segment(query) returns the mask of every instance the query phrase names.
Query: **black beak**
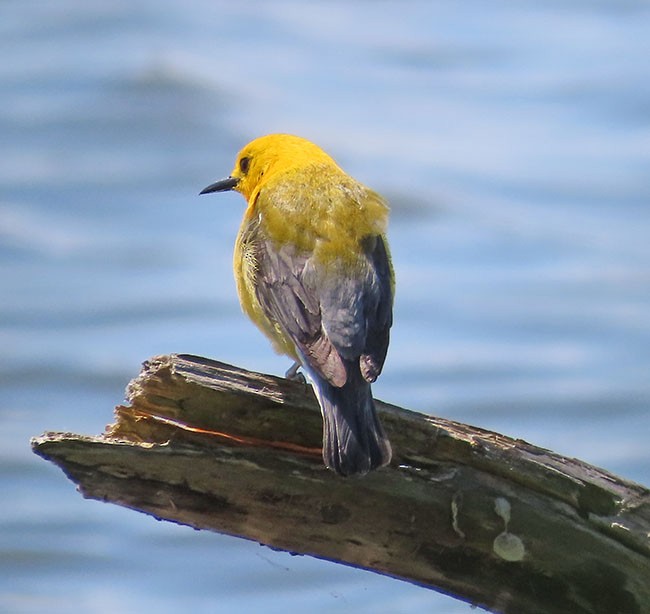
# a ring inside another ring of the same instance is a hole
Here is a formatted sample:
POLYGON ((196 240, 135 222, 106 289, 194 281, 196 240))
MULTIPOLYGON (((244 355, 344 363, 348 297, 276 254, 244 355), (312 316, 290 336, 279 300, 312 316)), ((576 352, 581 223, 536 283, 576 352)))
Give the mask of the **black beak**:
POLYGON ((200 195, 216 192, 220 192, 232 190, 238 183, 240 179, 233 177, 229 177, 216 182, 203 189, 200 193, 200 195))

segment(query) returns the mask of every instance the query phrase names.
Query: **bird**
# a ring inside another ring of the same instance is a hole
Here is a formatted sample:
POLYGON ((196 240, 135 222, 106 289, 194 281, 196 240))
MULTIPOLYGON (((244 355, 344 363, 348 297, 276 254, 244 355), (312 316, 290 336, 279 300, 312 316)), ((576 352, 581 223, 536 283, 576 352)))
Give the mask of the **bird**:
POLYGON ((270 340, 275 350, 294 359, 286 377, 300 378, 299 368, 308 376, 320 406, 323 420, 323 459, 325 466, 342 476, 363 475, 391 462, 392 448, 377 414, 370 386, 381 373, 387 353, 392 322, 395 278, 386 235, 389 211, 388 203, 377 193, 351 177, 320 147, 301 137, 288 134, 271 134, 255 139, 240 149, 230 176, 206 186, 199 194, 236 190, 248 202, 234 247, 233 267, 241 308, 270 340))

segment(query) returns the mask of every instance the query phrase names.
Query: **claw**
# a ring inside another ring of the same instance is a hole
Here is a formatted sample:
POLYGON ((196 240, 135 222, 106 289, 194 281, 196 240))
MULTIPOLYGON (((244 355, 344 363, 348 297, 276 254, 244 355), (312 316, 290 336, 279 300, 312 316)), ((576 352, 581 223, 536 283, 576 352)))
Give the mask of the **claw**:
POLYGON ((305 376, 299 371, 302 365, 297 361, 292 364, 292 366, 286 371, 285 375, 286 379, 293 381, 297 381, 301 383, 305 384, 306 382, 305 376))

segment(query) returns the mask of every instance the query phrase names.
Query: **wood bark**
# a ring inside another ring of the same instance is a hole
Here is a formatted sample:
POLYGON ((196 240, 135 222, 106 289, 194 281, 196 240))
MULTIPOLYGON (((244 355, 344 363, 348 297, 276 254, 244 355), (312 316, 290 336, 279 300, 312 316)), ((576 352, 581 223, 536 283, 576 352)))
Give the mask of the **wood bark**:
POLYGON ((116 421, 97 437, 51 432, 32 440, 34 452, 60 466, 86 497, 112 502, 171 521, 254 540, 277 549, 333 560, 433 588, 494 612, 513 613, 640 614, 650 612, 650 492, 643 487, 581 462, 506 436, 377 402, 378 410, 395 452, 392 464, 361 478, 342 478, 325 469, 321 457, 321 415, 309 385, 252 372, 192 355, 173 355, 151 358, 127 388, 127 404, 116 407, 116 421))

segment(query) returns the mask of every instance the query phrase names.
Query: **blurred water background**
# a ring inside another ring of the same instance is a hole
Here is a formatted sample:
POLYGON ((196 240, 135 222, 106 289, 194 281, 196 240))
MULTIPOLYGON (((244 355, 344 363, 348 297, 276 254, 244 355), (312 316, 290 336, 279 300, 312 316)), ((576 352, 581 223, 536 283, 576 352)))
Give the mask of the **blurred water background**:
POLYGON ((49 3, 24 0, 0 5, 0 579, 0 612, 310 612, 469 612, 469 606, 423 588, 306 557, 295 557, 240 540, 162 523, 127 510, 82 499, 61 472, 30 453, 29 438, 50 429, 100 434, 141 361, 158 353, 189 352, 280 375, 289 366, 240 312, 230 270, 232 248, 244 204, 239 194, 198 198, 199 189, 230 172, 237 150, 256 135, 279 131, 300 134, 322 145, 350 174, 388 196, 392 206, 390 236, 398 282, 392 343, 385 371, 374 388, 377 397, 403 406, 500 431, 584 460, 646 485, 650 479, 650 3, 640 0, 368 2, 63 1, 49 3))

